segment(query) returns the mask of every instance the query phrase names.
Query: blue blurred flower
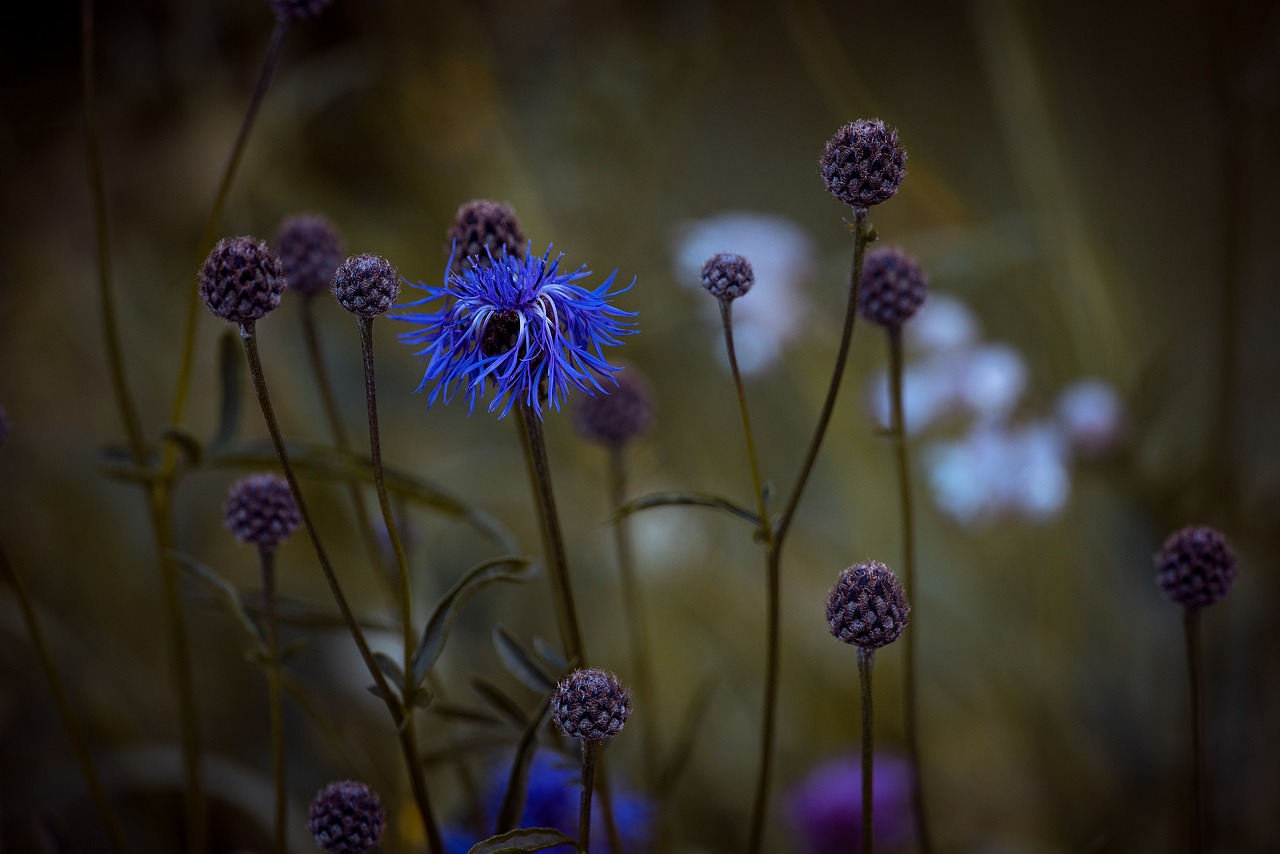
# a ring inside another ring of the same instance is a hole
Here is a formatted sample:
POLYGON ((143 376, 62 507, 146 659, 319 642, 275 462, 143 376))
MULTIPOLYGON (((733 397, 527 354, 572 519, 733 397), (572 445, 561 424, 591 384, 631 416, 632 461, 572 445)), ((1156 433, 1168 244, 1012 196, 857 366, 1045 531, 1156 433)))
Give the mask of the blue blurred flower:
MULTIPOLYGON (((522 828, 545 827, 556 828, 571 837, 577 838, 581 784, 581 766, 567 758, 543 751, 536 754, 530 768, 523 811, 518 824, 522 828)), ((633 854, 647 850, 650 842, 654 808, 648 799, 618 784, 615 778, 611 791, 613 814, 624 851, 633 854)), ((445 829, 446 854, 465 854, 472 845, 489 835, 505 794, 509 768, 502 765, 492 773, 486 796, 486 832, 482 835, 457 827, 445 829)), ((590 852, 607 852, 609 848, 598 779, 593 799, 590 852)), ((572 846, 565 845, 547 850, 568 852, 572 846)))
POLYGON ((634 314, 616 308, 609 300, 631 287, 611 291, 616 271, 592 291, 574 283, 590 274, 583 266, 568 274, 558 269, 562 255, 550 260, 550 246, 545 255, 520 258, 505 252, 460 272, 448 270, 443 286, 409 283, 428 294, 424 298, 399 306, 393 318, 423 325, 420 329, 399 334, 410 345, 423 345, 417 354, 430 360, 418 391, 434 380, 429 405, 442 396, 447 404, 463 383, 471 409, 491 381, 496 388, 488 409, 492 412, 500 407, 503 418, 517 401, 541 414, 543 393, 557 411, 572 387, 592 393, 604 390, 596 378, 617 369, 606 362, 601 348, 620 344, 620 337, 635 333, 634 314), (429 313, 405 310, 444 300, 443 307, 429 313))
MULTIPOLYGON (((809 854, 834 854, 860 850, 862 816, 860 756, 847 754, 827 760, 813 769, 787 792, 785 802, 789 823, 809 854)), ((873 759, 873 795, 872 810, 874 839, 878 848, 891 849, 902 844, 910 837, 912 825, 910 765, 905 759, 878 752, 873 759)))

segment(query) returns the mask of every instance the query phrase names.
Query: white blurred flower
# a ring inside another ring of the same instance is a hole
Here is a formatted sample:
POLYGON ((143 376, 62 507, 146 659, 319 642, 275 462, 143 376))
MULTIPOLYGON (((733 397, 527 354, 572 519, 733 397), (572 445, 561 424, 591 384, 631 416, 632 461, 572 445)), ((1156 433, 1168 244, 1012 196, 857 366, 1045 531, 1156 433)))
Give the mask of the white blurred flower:
POLYGON ((1066 447, 1055 426, 1044 421, 1014 428, 1001 425, 979 425, 960 441, 939 443, 926 449, 925 458, 929 481, 937 504, 946 513, 962 523, 969 524, 1004 515, 1014 515, 1039 520, 1047 519, 1060 511, 1069 497, 1070 487, 1066 447))
MULTIPOLYGON (((735 347, 740 369, 745 373, 757 373, 776 362, 785 346, 802 331, 809 304, 802 288, 813 270, 813 243, 807 233, 791 220, 771 214, 730 211, 706 219, 687 222, 678 229, 674 243, 674 259, 677 279, 688 286, 699 288, 702 265, 714 254, 724 252, 740 254, 751 262, 756 278, 755 284, 748 295, 734 302, 733 311, 735 347)), ((711 322, 719 326, 719 308, 714 299, 707 296, 703 310, 711 322)))
MULTIPOLYGON (((958 408, 961 402, 964 361, 945 353, 903 368, 903 406, 907 435, 915 435, 958 408)), ((891 423, 890 399, 887 370, 881 370, 874 375, 869 384, 869 403, 873 416, 881 427, 887 429, 891 423)))
POLYGON ((960 395, 965 405, 977 415, 988 420, 1001 420, 1007 417, 1017 405, 1028 385, 1028 370, 1024 359, 1018 351, 1006 344, 992 344, 979 347, 966 355, 960 395))
POLYGON ((1122 441, 1125 429, 1124 407, 1119 395, 1109 383, 1100 379, 1085 379, 1072 384, 1060 393, 1055 407, 1058 420, 1074 449, 1085 455, 1098 455, 1113 449, 1122 441))
POLYGON ((908 344, 916 350, 927 353, 941 353, 954 351, 968 347, 976 342, 980 331, 978 320, 968 305, 958 298, 944 293, 931 293, 929 298, 905 327, 905 337, 908 344))

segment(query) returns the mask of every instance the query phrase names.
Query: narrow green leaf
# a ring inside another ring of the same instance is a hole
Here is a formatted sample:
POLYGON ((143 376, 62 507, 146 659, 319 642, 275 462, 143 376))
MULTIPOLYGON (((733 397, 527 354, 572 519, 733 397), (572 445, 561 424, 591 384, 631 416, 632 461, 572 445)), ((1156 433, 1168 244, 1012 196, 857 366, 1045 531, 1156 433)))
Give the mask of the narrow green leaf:
POLYGON ((569 666, 563 655, 549 644, 539 637, 535 636, 533 640, 534 649, 547 665, 552 672, 563 673, 569 670, 569 666))
POLYGON ((404 684, 404 674, 400 665, 386 653, 382 652, 374 652, 373 656, 379 668, 395 688, 403 692, 404 684))
POLYGON ((413 658, 412 676, 414 685, 419 685, 441 654, 449 632, 458 613, 464 603, 486 586, 501 581, 524 583, 535 579, 539 573, 538 564, 522 556, 504 556, 486 561, 468 570, 438 602, 428 620, 421 640, 413 658))
POLYGON ((230 327, 221 337, 219 344, 220 405, 217 430, 209 443, 210 448, 220 449, 229 446, 238 434, 241 420, 243 391, 241 344, 238 333, 230 327))
POLYGON ((540 694, 549 694, 557 685, 557 677, 548 670, 542 661, 505 628, 500 625, 495 627, 493 636, 495 648, 504 666, 525 686, 540 694))
POLYGON ((565 844, 575 844, 575 840, 553 828, 529 828, 515 830, 491 837, 478 843, 468 850, 468 854, 520 854, 539 851, 565 844))
POLYGON ((627 503, 616 509, 612 520, 617 521, 642 510, 658 507, 677 506, 697 506, 721 510, 758 528, 760 524, 759 515, 738 505, 724 497, 707 493, 683 492, 665 492, 647 495, 627 503))
POLYGON ((528 725, 528 716, 518 704, 493 683, 476 676, 472 681, 472 686, 489 705, 517 727, 522 729, 528 725))
POLYGON ((222 606, 240 623, 246 633, 256 646, 261 646, 266 642, 258 626, 250 617, 244 605, 239 589, 207 566, 180 552, 169 549, 167 556, 178 563, 222 606))

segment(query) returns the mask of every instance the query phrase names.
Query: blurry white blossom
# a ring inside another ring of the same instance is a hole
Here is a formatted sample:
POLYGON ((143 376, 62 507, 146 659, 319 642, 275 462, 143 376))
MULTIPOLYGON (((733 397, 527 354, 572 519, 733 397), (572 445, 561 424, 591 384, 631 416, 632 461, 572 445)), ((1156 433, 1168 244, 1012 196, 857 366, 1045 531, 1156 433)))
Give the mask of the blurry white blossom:
MULTIPOLYGON (((734 303, 733 312, 735 347, 740 369, 745 373, 760 372, 775 363, 788 343, 798 336, 804 327, 808 304, 803 288, 813 270, 813 243, 807 233, 791 220, 771 214, 732 211, 683 224, 677 231, 673 252, 677 279, 689 287, 700 287, 701 268, 708 258, 720 252, 736 253, 748 259, 753 267, 756 281, 749 294, 734 303)), ((720 323, 719 308, 715 299, 705 298, 703 310, 710 322, 718 327, 720 323)))
POLYGON ((1028 382, 1028 370, 1024 359, 1018 351, 1006 344, 983 345, 964 355, 965 364, 962 373, 962 386, 960 393, 962 401, 975 415, 991 420, 1002 420, 1010 415, 1025 393, 1028 382))
POLYGON ((1052 424, 1040 422, 1018 427, 1003 425, 978 425, 962 440, 936 443, 926 449, 925 461, 934 498, 940 509, 962 523, 969 524, 1007 514, 1040 520, 1050 518, 1062 509, 1070 493, 1069 459, 1064 442, 1052 424))
POLYGON ((1118 394, 1110 384, 1101 379, 1085 379, 1072 384, 1060 393, 1056 406, 1057 417, 1074 450, 1086 455, 1098 455, 1113 449, 1122 442, 1125 429, 1123 406, 1118 394))
POLYGON ((905 340, 913 349, 927 353, 945 353, 967 347, 977 340, 980 330, 977 319, 972 310, 961 300, 948 294, 932 293, 917 313, 905 327, 905 340))

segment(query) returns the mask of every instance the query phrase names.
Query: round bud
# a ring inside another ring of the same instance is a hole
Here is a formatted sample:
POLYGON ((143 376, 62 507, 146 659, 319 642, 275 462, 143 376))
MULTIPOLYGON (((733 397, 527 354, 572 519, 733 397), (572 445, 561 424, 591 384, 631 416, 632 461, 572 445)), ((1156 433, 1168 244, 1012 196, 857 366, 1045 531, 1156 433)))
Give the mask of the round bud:
POLYGON ((1222 534, 1207 526, 1183 528, 1169 536, 1155 557, 1158 583, 1169 598, 1188 608, 1197 608, 1213 604, 1224 597, 1236 580, 1236 555, 1222 534))
POLYGON ((883 247, 866 253, 863 265, 861 286, 858 299, 858 313, 867 320, 890 329, 898 328, 915 314, 928 296, 928 277, 915 259, 895 247, 883 247))
POLYGON ((281 261, 289 288, 309 297, 331 287, 335 272, 345 256, 345 249, 342 238, 332 223, 320 215, 295 215, 283 220, 273 243, 273 249, 281 261))
POLYGON ((820 172, 829 191, 838 199, 856 208, 867 208, 885 201, 895 194, 905 174, 906 153, 898 141, 897 132, 877 119, 867 120, 861 119, 840 128, 827 143, 824 154, 820 160, 820 172))
POLYGON ((893 572, 885 564, 875 561, 869 561, 846 568, 829 592, 826 610, 826 616, 832 634, 841 641, 863 648, 879 648, 896 640, 905 628, 910 614, 910 608, 901 584, 893 572))
POLYGON ((243 541, 266 547, 274 547, 290 537, 302 523, 300 513, 288 483, 273 473, 251 475, 235 483, 229 491, 224 507, 225 525, 235 537, 243 541))
POLYGON ((614 389, 605 384, 606 392, 581 397, 573 411, 573 422, 578 433, 587 440, 612 448, 619 448, 646 432, 652 426, 654 414, 653 395, 649 381, 634 367, 629 366, 612 375, 618 384, 614 389))
POLYGON ((217 316, 231 323, 245 323, 255 321, 265 316, 279 305, 286 281, 281 262, 268 248, 264 242, 248 236, 223 239, 217 243, 205 261, 199 274, 199 292, 205 304, 217 316))
POLYGON ((349 257, 336 272, 332 290, 339 304, 348 311, 361 317, 372 318, 383 314, 393 306, 399 294, 399 275, 386 259, 376 255, 365 254, 349 257))
POLYGON ((368 850, 379 842, 385 827, 385 814, 378 795, 364 783, 348 780, 330 783, 321 790, 310 804, 308 828, 319 847, 330 854, 359 854, 368 850))
POLYGON ((732 253, 717 253, 704 263, 701 275, 701 284, 712 296, 722 300, 734 300, 746 294, 755 282, 754 271, 749 261, 743 256, 732 253))
POLYGON ((269 4, 279 20, 291 23, 307 20, 319 16, 334 0, 269 0, 269 4))
POLYGON ((598 669, 580 669, 569 674, 557 686, 552 701, 552 715, 556 724, 566 735, 588 742, 603 742, 621 731, 631 712, 631 699, 630 690, 622 686, 614 674, 598 669))
POLYGON ((489 256, 499 257, 504 250, 512 256, 523 259, 527 249, 525 235, 513 208, 508 204, 485 200, 472 200, 458 208, 454 224, 448 230, 446 251, 452 248, 450 267, 458 275, 473 265, 473 259, 483 265, 489 264, 489 256))

